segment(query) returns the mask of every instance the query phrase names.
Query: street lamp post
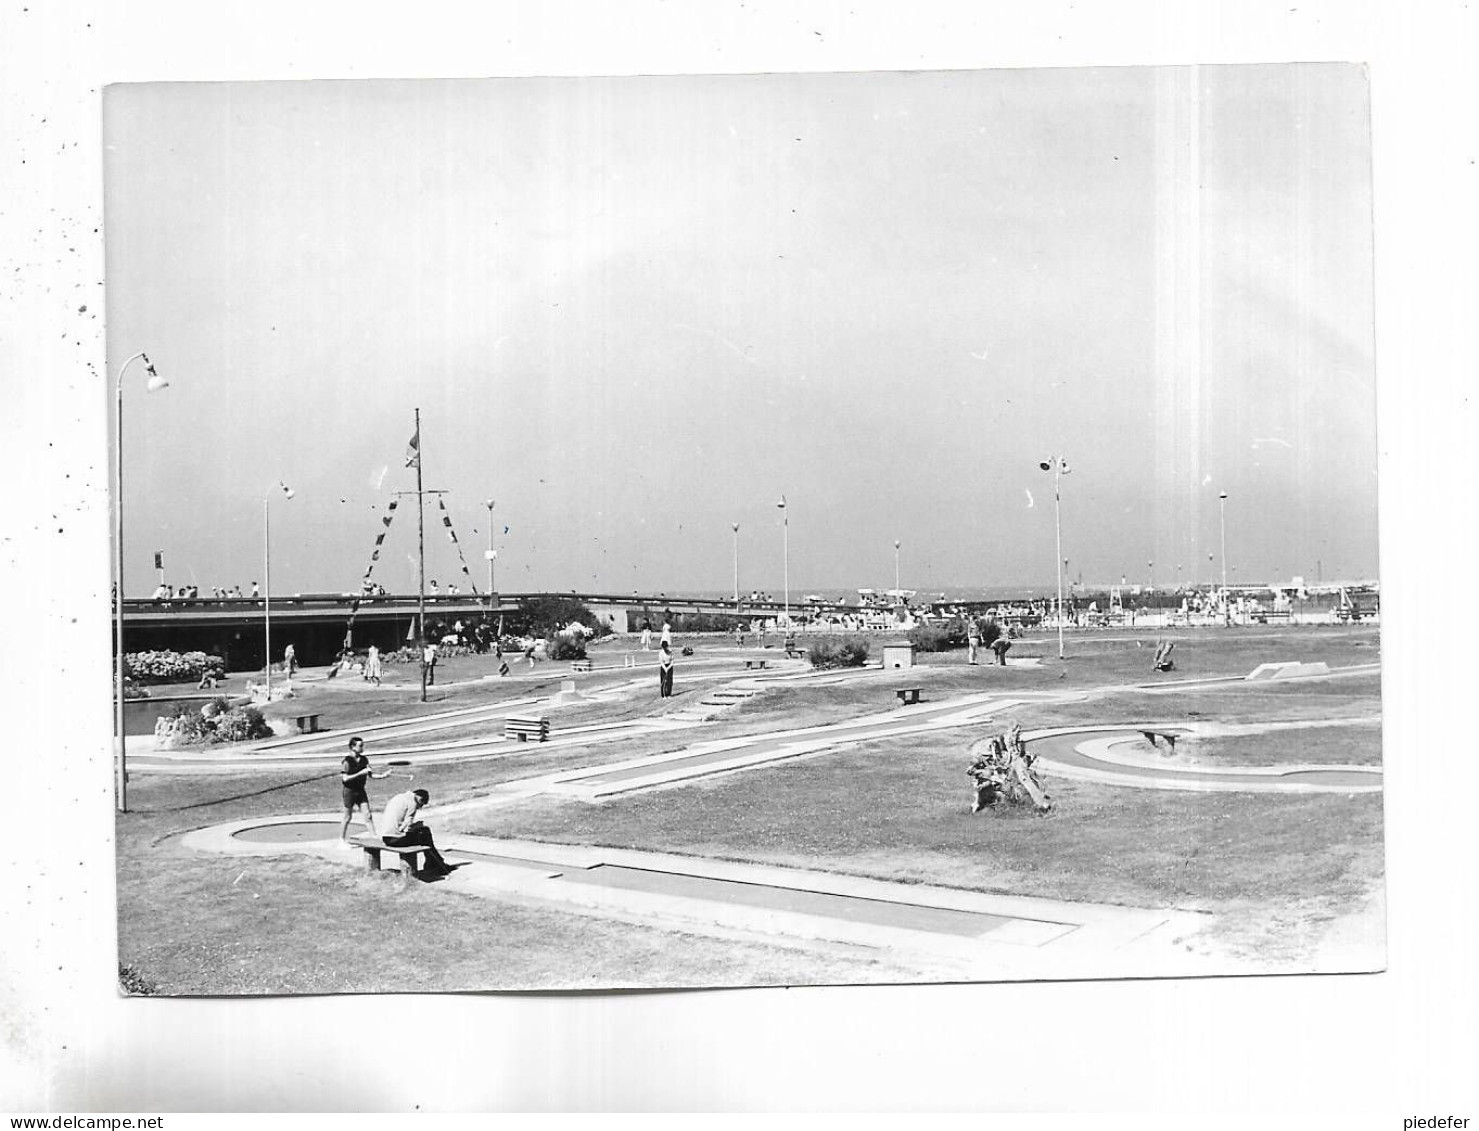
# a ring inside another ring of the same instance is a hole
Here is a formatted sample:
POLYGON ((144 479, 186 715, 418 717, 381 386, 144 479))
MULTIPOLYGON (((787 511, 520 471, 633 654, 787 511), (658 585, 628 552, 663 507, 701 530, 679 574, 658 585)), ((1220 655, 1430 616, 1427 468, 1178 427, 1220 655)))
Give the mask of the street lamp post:
POLYGON ((287 499, 294 497, 295 492, 280 480, 264 492, 263 507, 264 537, 264 585, 263 589, 264 605, 265 691, 265 699, 268 706, 271 702, 271 667, 272 663, 270 621, 271 576, 270 569, 270 499, 275 491, 281 490, 287 499))
POLYGON ((788 558, 788 513, 786 500, 783 494, 778 505, 783 512, 783 578, 784 610, 784 624, 788 629, 790 624, 789 613, 789 581, 788 558))
POLYGON ((739 523, 735 522, 732 524, 733 540, 733 558, 734 602, 737 615, 740 611, 738 577, 739 543, 738 539, 739 523))
POLYGON ((168 381, 158 375, 145 352, 140 351, 127 358, 119 368, 116 382, 115 441, 114 537, 115 677, 115 720, 117 740, 116 781, 116 807, 119 812, 127 812, 127 780, 124 691, 125 687, 124 656, 124 566, 122 505, 123 469, 123 380, 128 367, 136 360, 144 360, 149 377, 145 390, 153 392, 167 387, 168 381))
POLYGON ((1058 635, 1060 660, 1065 659, 1063 637, 1063 573, 1066 563, 1062 556, 1061 529, 1061 477, 1069 473, 1070 469, 1062 457, 1055 456, 1046 461, 1040 462, 1040 468, 1044 471, 1051 471, 1054 475, 1055 509, 1055 525, 1058 571, 1057 581, 1058 603, 1058 635))
POLYGON ((894 542, 895 556, 895 574, 896 572, 895 587, 896 595, 902 600, 902 593, 900 579, 900 553, 901 541, 896 539, 894 542))
POLYGON ((1226 626, 1231 624, 1231 611, 1229 603, 1226 545, 1226 523, 1225 519, 1226 503, 1228 496, 1226 491, 1222 490, 1219 494, 1220 511, 1222 592, 1226 626))

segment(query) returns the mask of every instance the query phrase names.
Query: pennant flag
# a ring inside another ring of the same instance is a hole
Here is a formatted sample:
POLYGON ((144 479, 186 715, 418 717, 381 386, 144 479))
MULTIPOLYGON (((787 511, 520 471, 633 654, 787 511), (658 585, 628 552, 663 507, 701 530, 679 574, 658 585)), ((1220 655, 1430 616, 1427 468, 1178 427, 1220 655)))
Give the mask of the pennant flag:
POLYGON ((777 505, 781 509, 785 509, 787 505, 786 500, 784 495, 782 495, 777 505))
POLYGON ((163 570, 163 551, 156 551, 154 557, 155 565, 155 569, 159 570, 163 570))
POLYGON ((420 453, 419 448, 419 425, 409 441, 406 454, 406 460, 405 467, 411 467, 418 466, 420 453))

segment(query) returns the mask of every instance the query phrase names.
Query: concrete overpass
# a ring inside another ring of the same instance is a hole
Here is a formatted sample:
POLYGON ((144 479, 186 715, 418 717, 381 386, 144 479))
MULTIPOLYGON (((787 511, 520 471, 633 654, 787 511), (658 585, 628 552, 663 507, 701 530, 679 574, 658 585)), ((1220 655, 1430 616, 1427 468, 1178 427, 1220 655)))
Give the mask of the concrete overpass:
MULTIPOLYGON (((125 644, 129 652, 169 649, 180 651, 199 650, 223 656, 231 670, 246 670, 262 666, 265 610, 262 598, 199 598, 189 599, 127 599, 124 603, 125 644)), ((630 632, 648 616, 656 626, 664 612, 735 614, 734 600, 662 594, 570 592, 498 593, 493 599, 479 594, 444 594, 424 599, 428 622, 475 621, 482 616, 515 615, 524 601, 541 598, 573 599, 584 605, 615 632, 630 632)), ((296 594, 271 597, 274 651, 292 642, 302 663, 326 663, 339 653, 357 599, 352 594, 296 594)), ((354 615, 351 641, 360 649, 372 643, 384 649, 397 649, 413 636, 418 607, 417 595, 398 594, 362 598, 354 615)), ((739 607, 743 616, 775 616, 784 610, 783 602, 743 600, 739 607)))

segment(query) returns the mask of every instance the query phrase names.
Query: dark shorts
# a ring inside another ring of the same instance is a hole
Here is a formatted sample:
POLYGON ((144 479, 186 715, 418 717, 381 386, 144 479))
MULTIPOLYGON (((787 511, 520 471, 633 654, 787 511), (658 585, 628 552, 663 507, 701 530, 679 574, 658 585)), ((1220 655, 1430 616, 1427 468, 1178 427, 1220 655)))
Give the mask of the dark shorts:
POLYGON ((359 804, 369 808, 369 803, 365 787, 350 787, 346 786, 341 788, 343 809, 350 810, 359 804))

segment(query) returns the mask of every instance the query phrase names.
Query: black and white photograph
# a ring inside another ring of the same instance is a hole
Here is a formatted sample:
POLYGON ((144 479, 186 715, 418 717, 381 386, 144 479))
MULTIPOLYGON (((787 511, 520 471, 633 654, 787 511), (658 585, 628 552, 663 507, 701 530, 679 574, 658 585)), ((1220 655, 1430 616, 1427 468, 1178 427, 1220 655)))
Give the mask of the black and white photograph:
POLYGON ((1082 3, 581 0, 220 6, 172 0, 26 2, 0 11, 0 425, 6 867, 0 871, 0 1113, 15 1126, 191 1131, 252 1113, 313 1113, 329 1125, 403 1114, 964 1112, 1141 1127, 1232 1126, 1455 1128, 1472 1116, 1474 888, 1465 877, 1474 775, 1466 710, 1474 252, 1472 15, 1463 5, 1082 3))
POLYGON ((586 79, 120 84, 104 92, 108 350, 112 388, 117 621, 119 963, 131 992, 166 995, 696 987, 1350 971, 1383 966, 1382 776, 1368 81, 1359 65, 1289 64, 586 79), (365 920, 377 924, 370 952, 341 944, 365 920))

